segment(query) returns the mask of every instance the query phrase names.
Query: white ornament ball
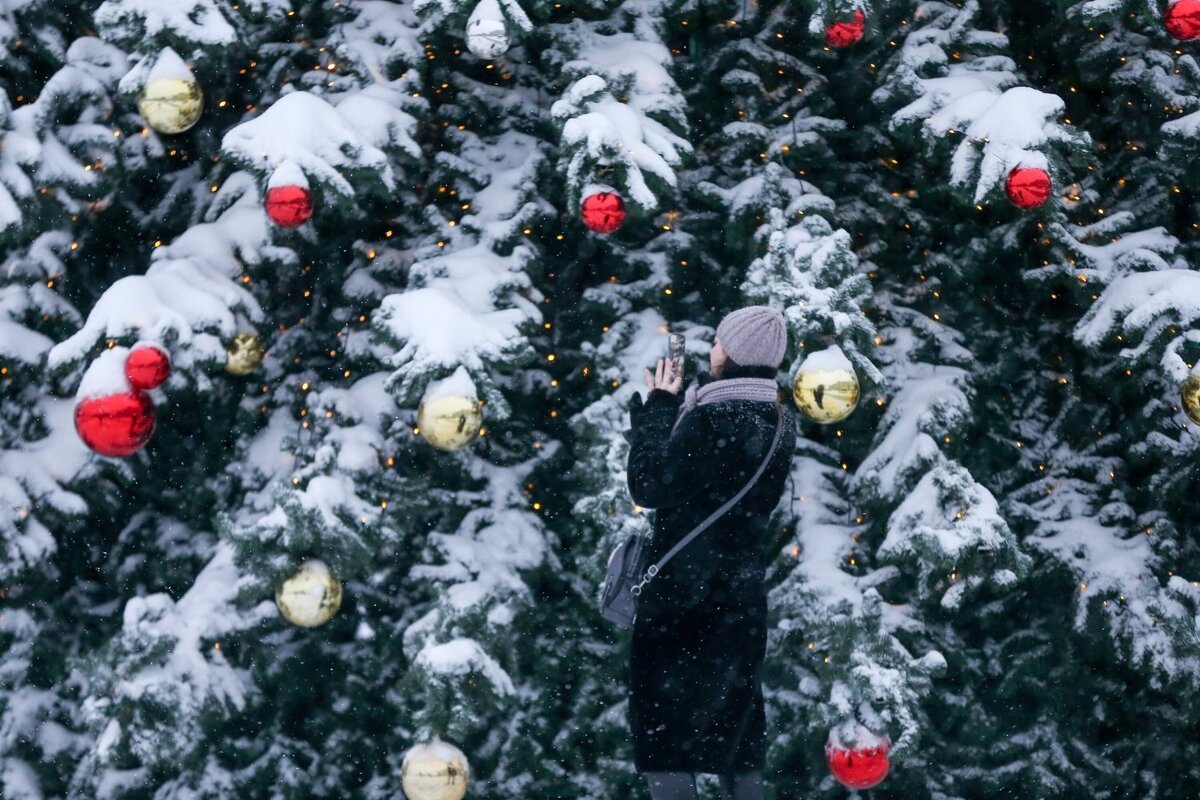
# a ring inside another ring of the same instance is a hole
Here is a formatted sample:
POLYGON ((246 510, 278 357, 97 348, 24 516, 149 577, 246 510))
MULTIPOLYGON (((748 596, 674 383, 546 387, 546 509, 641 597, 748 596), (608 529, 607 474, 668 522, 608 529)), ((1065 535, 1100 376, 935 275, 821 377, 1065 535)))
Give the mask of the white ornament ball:
POLYGON ((461 750, 436 736, 432 741, 414 746, 406 753, 401 766, 403 791, 409 800, 461 800, 466 794, 469 778, 469 764, 461 750))
POLYGON ((342 588, 340 582, 333 577, 327 565, 318 559, 311 559, 302 563, 296 573, 284 581, 276 591, 276 603, 282 615, 292 624, 302 627, 315 627, 326 623, 335 615, 342 601, 342 588))
POLYGON ((503 19, 489 18, 471 18, 468 23, 466 31, 466 42, 469 51, 478 58, 488 60, 497 58, 507 52, 512 47, 503 19))

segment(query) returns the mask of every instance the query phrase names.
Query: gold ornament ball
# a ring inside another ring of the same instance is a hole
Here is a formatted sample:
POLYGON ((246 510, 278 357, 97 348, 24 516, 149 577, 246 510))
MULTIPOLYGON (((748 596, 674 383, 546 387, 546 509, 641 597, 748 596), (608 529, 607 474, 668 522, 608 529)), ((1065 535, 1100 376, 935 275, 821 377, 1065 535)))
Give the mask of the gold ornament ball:
POLYGON ((1200 375, 1190 375, 1183 383, 1181 389, 1181 404, 1187 416, 1195 423, 1200 424, 1200 375))
POLYGON ((432 446, 445 451, 454 451, 470 443, 478 434, 482 424, 482 412, 481 405, 477 399, 460 395, 448 395, 434 399, 422 401, 418 411, 418 428, 421 434, 432 446))
POLYGON ((225 370, 231 374, 241 376, 250 374, 260 366, 264 358, 265 354, 261 339, 254 333, 241 333, 236 335, 226 351, 227 355, 225 370))
POLYGON ((415 745, 407 752, 401 766, 403 792, 409 800, 461 800, 466 794, 469 778, 469 765, 465 756, 459 749, 438 738, 428 743, 415 745))
POLYGON ((342 584, 333 576, 325 563, 317 559, 311 559, 302 563, 297 572, 283 582, 276 591, 276 603, 282 615, 292 624, 302 627, 315 627, 326 623, 335 615, 342 601, 342 584))
POLYGON ((163 134, 179 134, 189 129, 197 123, 201 115, 203 104, 203 95, 197 80, 174 77, 151 78, 145 86, 138 103, 139 112, 151 128, 163 134))
POLYGON ((819 423, 826 424, 838 422, 849 416, 857 406, 860 394, 859 381, 853 368, 840 349, 835 346, 811 355, 800 365, 793 386, 793 398, 796 406, 804 415, 819 423))

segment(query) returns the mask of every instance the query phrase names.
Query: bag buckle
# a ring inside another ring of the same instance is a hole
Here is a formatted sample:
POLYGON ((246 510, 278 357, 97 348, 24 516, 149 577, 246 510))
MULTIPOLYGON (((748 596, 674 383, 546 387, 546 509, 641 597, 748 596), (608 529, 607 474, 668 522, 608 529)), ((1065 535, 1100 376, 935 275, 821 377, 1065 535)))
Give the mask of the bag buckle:
POLYGON ((639 583, 631 587, 630 592, 635 596, 640 596, 643 586, 653 577, 657 575, 659 571, 657 565, 653 564, 647 568, 644 578, 639 583))

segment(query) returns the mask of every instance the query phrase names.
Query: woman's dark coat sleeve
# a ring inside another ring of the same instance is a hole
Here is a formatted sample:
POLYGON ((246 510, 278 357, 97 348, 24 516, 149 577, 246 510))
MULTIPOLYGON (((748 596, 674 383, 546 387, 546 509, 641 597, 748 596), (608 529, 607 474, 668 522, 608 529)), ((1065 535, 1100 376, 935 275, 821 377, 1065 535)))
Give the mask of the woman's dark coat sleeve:
POLYGON ((629 436, 630 444, 627 472, 629 490, 635 503, 643 507, 653 509, 679 505, 699 492, 703 483, 696 469, 697 464, 705 462, 704 451, 712 447, 711 438, 705 435, 703 421, 704 415, 694 410, 685 417, 672 436, 672 431, 682 398, 665 390, 652 390, 645 404, 640 404, 640 394, 630 406, 632 429, 629 436))

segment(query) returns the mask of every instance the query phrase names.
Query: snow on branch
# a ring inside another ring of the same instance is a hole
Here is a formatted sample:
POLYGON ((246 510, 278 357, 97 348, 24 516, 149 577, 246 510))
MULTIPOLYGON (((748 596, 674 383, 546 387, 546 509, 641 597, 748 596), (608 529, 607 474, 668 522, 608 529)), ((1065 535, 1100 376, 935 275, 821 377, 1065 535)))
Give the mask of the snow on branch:
POLYGON ((552 108, 552 115, 561 126, 564 153, 562 161, 571 197, 579 197, 595 177, 602 175, 605 182, 613 184, 633 202, 648 212, 658 209, 658 199, 645 174, 657 179, 662 186, 673 188, 677 182, 673 168, 681 163, 680 153, 691 151, 688 144, 660 123, 639 114, 629 106, 614 98, 604 80, 598 76, 592 75, 575 82, 552 108), (597 171, 615 169, 613 176, 597 171))
POLYGON ((870 454, 862 462, 853 477, 859 489, 890 502, 897 502, 924 473, 943 460, 937 440, 972 418, 971 400, 973 396, 967 371, 955 366, 913 362, 904 371, 899 388, 891 398, 876 431, 870 454))
POLYGON ((571 29, 572 36, 577 38, 577 51, 562 65, 563 75, 577 80, 592 75, 601 77, 614 93, 627 98, 625 102, 638 113, 655 119, 682 135, 687 133, 687 103, 669 70, 673 62, 670 52, 660 41, 642 39, 632 33, 603 34, 578 22, 571 29))
POLYGON ((95 38, 85 37, 74 41, 66 52, 66 64, 51 76, 34 101, 13 109, 6 94, 0 94, 0 208, 0 231, 23 225, 28 214, 36 214, 38 190, 72 214, 85 210, 85 203, 102 195, 105 189, 104 170, 114 166, 118 141, 108 120, 114 110, 109 91, 120 75, 124 54, 95 38))
MULTIPOLYGON (((67 517, 83 516, 88 510, 82 498, 65 488, 92 459, 90 453, 78 438, 73 423, 73 401, 42 397, 30 412, 38 421, 40 437, 26 441, 15 436, 26 425, 13 426, 0 437, 0 582, 16 579, 24 573, 48 566, 47 561, 58 548, 53 535, 41 518, 51 514, 67 517)), ((0 420, 13 422, 6 409, 0 420)))
POLYGON ((699 186, 703 191, 721 197, 730 214, 737 217, 748 217, 762 214, 773 208, 779 208, 787 219, 812 213, 821 214, 833 214, 836 210, 836 203, 810 182, 793 176, 780 165, 774 162, 768 162, 763 169, 741 181, 731 188, 726 189, 706 181, 700 181, 699 186))
MULTIPOLYGON (((1196 624, 1197 592, 1191 584, 1177 575, 1164 582, 1154 573, 1171 569, 1154 549, 1158 527, 1150 524, 1140 530, 1120 517, 1108 520, 1096 484, 1065 469, 1057 469, 1009 499, 1013 513, 1034 523, 1034 531, 1023 540, 1028 545, 1051 556, 1073 575, 1076 582, 1074 626, 1082 632, 1095 614, 1105 621, 1117 656, 1148 672, 1149 685, 1162 690, 1181 681, 1192 687, 1200 686, 1200 635, 1196 624)), ((1169 523, 1162 532, 1168 542, 1183 532, 1169 523)))
POLYGON ((255 578, 260 589, 265 588, 271 578, 284 573, 294 565, 293 556, 298 553, 320 552, 337 574, 352 574, 371 559, 376 550, 380 507, 361 496, 353 477, 323 464, 321 469, 309 468, 304 476, 296 475, 301 485, 293 486, 284 481, 276 481, 267 489, 274 497, 274 508, 250 522, 228 526, 226 536, 239 549, 239 557, 256 567, 255 578))
MULTIPOLYGON (((545 561, 549 554, 546 537, 534 514, 521 508, 493 507, 472 508, 466 515, 453 534, 431 532, 427 539, 444 560, 442 564, 416 564, 409 573, 412 578, 448 583, 439 605, 451 613, 462 614, 484 603, 516 601, 524 604, 532 599, 519 571, 534 568, 545 561)), ((495 473, 493 468, 485 471, 490 481, 509 480, 495 473)), ((509 491, 507 496, 514 497, 520 494, 509 491)))
POLYGON ((415 405, 429 382, 446 376, 463 366, 482 390, 491 419, 504 419, 509 407, 490 370, 509 367, 533 357, 526 333, 541 320, 537 293, 524 269, 535 253, 525 243, 510 244, 528 219, 541 211, 535 196, 535 174, 544 157, 532 136, 509 131, 489 145, 470 135, 455 159, 466 177, 459 197, 471 208, 440 247, 426 249, 438 254, 420 258, 409 270, 410 289, 385 297, 372 318, 372 330, 391 351, 384 361, 395 370, 391 385, 401 405, 415 405))
MULTIPOLYGON (((295 260, 291 252, 271 247, 266 216, 251 196, 245 196, 213 222, 195 225, 169 245, 154 249, 150 266, 145 274, 123 277, 110 286, 94 305, 81 329, 49 351, 48 364, 52 370, 74 366, 86 358, 103 340, 134 336, 140 339, 161 342, 170 349, 174 371, 191 369, 203 363, 223 363, 226 354, 222 339, 232 338, 239 330, 239 317, 257 321, 263 315, 256 299, 236 280, 243 272, 243 263, 255 264, 269 257, 295 260)), ((197 382, 206 386, 206 378, 197 382)))
POLYGON ((469 462, 470 476, 483 485, 474 498, 460 496, 459 502, 477 499, 485 504, 467 512, 452 535, 433 531, 428 540, 432 551, 441 557, 441 563, 417 563, 408 574, 413 581, 435 583, 440 589, 428 611, 403 631, 403 649, 411 665, 401 684, 425 697, 413 722, 417 728, 447 730, 458 736, 477 732, 493 722, 496 714, 503 713, 502 702, 516 692, 510 672, 518 642, 513 639, 512 623, 519 611, 535 601, 521 573, 546 565, 556 570, 562 567, 554 550, 556 544, 530 509, 521 488, 533 466, 553 453, 544 451, 533 459, 503 468, 475 458, 469 462))
POLYGON ((874 555, 914 579, 916 599, 958 609, 967 595, 984 587, 1009 587, 1030 565, 998 507, 995 497, 961 464, 947 457, 941 447, 957 438, 975 417, 975 394, 968 369, 975 359, 960 343, 963 335, 883 296, 882 300, 889 308, 889 325, 881 330, 879 356, 890 385, 894 388, 869 450, 851 478, 852 493, 865 506, 882 505, 888 515, 885 538, 874 555), (937 347, 936 354, 929 351, 930 343, 937 347))
POLYGON ((220 638, 253 626, 274 613, 273 605, 266 601, 245 614, 238 610, 236 600, 243 578, 234 562, 232 547, 220 544, 209 564, 200 572, 191 588, 176 602, 163 593, 130 598, 125 605, 122 633, 111 642, 113 665, 89 674, 82 715, 97 734, 75 777, 76 787, 85 796, 97 796, 110 771, 126 766, 131 756, 143 769, 170 770, 204 743, 204 726, 208 713, 224 714, 244 707, 250 687, 248 677, 228 663, 219 649, 220 638))
POLYGON ((868 387, 878 387, 884 383, 883 375, 869 357, 876 329, 862 311, 872 296, 871 284, 852 249, 851 236, 844 230, 835 228, 820 214, 786 213, 797 205, 796 196, 806 197, 805 188, 776 165, 769 164, 765 180, 750 179, 763 193, 756 203, 745 204, 745 190, 738 187, 730 194, 743 200, 743 211, 767 218, 756 230, 756 239, 765 240, 766 252, 750 264, 741 288, 749 301, 768 304, 783 310, 798 356, 835 344, 840 346, 868 387))
MULTIPOLYGON (((419 24, 410 5, 390 2, 386 0, 365 0, 354 4, 354 19, 337 27, 329 36, 328 45, 334 48, 340 61, 356 66, 362 74, 372 77, 377 84, 387 83, 386 75, 393 64, 414 65, 426 59, 419 32, 419 24)), ((428 105, 424 99, 413 99, 423 105, 428 105)))
POLYGON ((959 608, 967 592, 988 583, 1000 588, 1012 585, 1029 566, 1030 558, 1019 551, 1017 541, 1000 512, 995 497, 956 462, 947 461, 926 472, 888 519, 886 537, 875 553, 884 563, 915 564, 913 571, 918 575, 917 594, 920 599, 938 599, 944 608, 959 608))
POLYGON ((53 310, 65 312, 61 315, 76 324, 80 321, 77 311, 39 282, 28 287, 13 285, 0 287, 0 358, 30 367, 38 367, 44 354, 53 346, 53 340, 23 323, 25 319, 53 310))
MULTIPOLYGON (((228 46, 238 41, 238 34, 232 22, 237 5, 220 4, 214 0, 105 0, 96 11, 93 18, 105 39, 130 48, 142 45, 155 50, 162 45, 187 43, 197 53, 207 47, 228 46)), ((248 5, 260 6, 268 4, 263 0, 247 0, 248 5)))
POLYGON ((1148 107, 1161 104, 1162 114, 1176 117, 1160 123, 1161 145, 1157 150, 1157 157, 1168 169, 1194 162, 1200 137, 1200 61, 1193 50, 1165 37, 1147 35, 1143 20, 1152 16, 1154 27, 1162 24, 1158 15, 1173 4, 1146 6, 1123 0, 1095 0, 1074 5, 1071 10, 1079 9, 1082 23, 1090 26, 1103 25, 1107 35, 1098 40, 1092 37, 1083 37, 1085 45, 1078 62, 1083 69, 1112 70, 1108 80, 1118 89, 1135 91, 1144 97, 1148 107), (1111 61, 1113 52, 1121 52, 1121 63, 1115 66, 1111 61), (1125 10, 1135 22, 1127 22, 1125 10), (1110 14, 1109 20, 1097 19, 1110 14))
POLYGON ((1182 259, 1175 256, 1181 243, 1162 226, 1148 229, 1132 231, 1128 229, 1135 220, 1132 212, 1123 209, 1087 226, 1077 226, 1072 231, 1058 221, 1049 223, 1050 232, 1083 263, 1061 264, 1053 271, 1082 282, 1108 285, 1127 273, 1137 271, 1154 271, 1187 266, 1182 259))
POLYGON ((898 629, 919 632, 923 626, 908 607, 885 603, 875 586, 895 576, 895 567, 887 566, 856 576, 845 568, 856 547, 856 530, 836 510, 847 506, 838 488, 839 472, 830 453, 801 439, 801 452, 792 464, 791 497, 783 500, 796 543, 780 556, 787 574, 769 593, 769 608, 776 621, 771 634, 775 648, 793 649, 799 663, 813 665, 804 671, 797 690, 817 706, 815 714, 806 709, 801 718, 821 732, 852 718, 876 733, 892 737, 894 758, 913 753, 923 726, 921 702, 931 692, 930 679, 945 670, 945 658, 934 649, 917 658, 893 633, 898 629))
POLYGON ((427 646, 417 653, 413 661, 414 667, 427 673, 431 676, 460 676, 476 673, 481 674, 484 680, 496 688, 500 695, 512 695, 515 690, 511 677, 474 640, 459 638, 440 644, 427 646))
POLYGON ((1097 349, 1111 340, 1118 331, 1130 344, 1122 349, 1122 357, 1139 360, 1153 348, 1162 347, 1160 361, 1166 377, 1176 383, 1183 382, 1190 370, 1179 351, 1186 338, 1172 335, 1163 347, 1164 334, 1170 327, 1192 328, 1200 318, 1200 272, 1182 269, 1167 269, 1153 272, 1134 272, 1119 278, 1104 290, 1098 301, 1091 306, 1076 327, 1076 339, 1086 346, 1097 349))
POLYGON ((563 26, 561 34, 568 56, 561 67, 566 78, 573 81, 550 111, 562 134, 563 151, 559 167, 565 174, 569 199, 576 203, 588 185, 601 182, 609 184, 646 212, 659 208, 658 195, 677 186, 676 169, 693 147, 684 137, 689 133, 684 98, 666 68, 673 59, 662 42, 641 40, 630 33, 600 34, 579 20, 574 25, 563 26))
POLYGON ((972 202, 978 203, 1002 184, 1009 171, 1018 166, 1036 167, 1050 172, 1049 152, 1057 148, 1087 148, 1091 137, 1057 122, 1065 106, 1060 97, 1022 85, 1012 58, 987 52, 1007 46, 1006 36, 973 30, 980 9, 977 0, 969 0, 961 8, 938 2, 924 3, 889 75, 872 97, 878 104, 893 107, 898 103, 908 103, 892 113, 891 127, 894 131, 918 123, 928 144, 957 139, 951 160, 950 181, 955 186, 975 185, 972 202))
POLYGON ((338 107, 308 92, 293 92, 280 98, 260 115, 229 130, 222 139, 222 151, 238 163, 262 176, 268 176, 283 163, 290 162, 298 166, 305 175, 345 197, 355 196, 354 183, 380 183, 382 189, 392 190, 396 183, 390 160, 380 147, 395 147, 415 158, 421 154, 411 135, 417 126, 412 117, 382 100, 360 92, 342 99, 338 107))

